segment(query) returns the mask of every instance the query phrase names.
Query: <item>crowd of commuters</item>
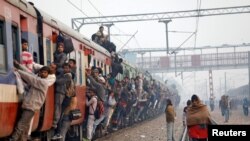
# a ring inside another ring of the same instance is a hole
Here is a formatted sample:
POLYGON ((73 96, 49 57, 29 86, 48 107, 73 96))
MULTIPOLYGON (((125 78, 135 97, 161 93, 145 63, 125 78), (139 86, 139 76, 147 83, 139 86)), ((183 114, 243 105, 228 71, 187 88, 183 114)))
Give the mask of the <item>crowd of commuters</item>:
POLYGON ((163 109, 165 106, 165 97, 169 96, 171 95, 169 91, 161 85, 151 80, 144 79, 142 75, 140 75, 134 78, 124 77, 122 81, 115 80, 115 83, 110 83, 112 78, 105 76, 100 72, 98 68, 94 67, 86 70, 87 82, 87 97, 86 104, 88 113, 86 116, 86 120, 84 125, 84 129, 86 129, 86 140, 92 140, 95 135, 97 129, 99 125, 103 126, 106 133, 110 131, 116 130, 121 127, 127 125, 131 122, 137 122, 142 120, 152 113, 148 113, 150 109, 154 109, 155 111, 158 109, 163 109), (104 107, 104 112, 98 117, 95 116, 95 112, 98 108, 99 103, 102 103, 104 107))
MULTIPOLYGON (((104 74, 101 68, 93 66, 85 71, 86 73, 86 109, 87 107, 86 117, 83 126, 86 131, 85 140, 93 140, 94 137, 99 126, 102 125, 106 133, 132 123, 140 121, 160 110, 164 111, 166 101, 166 97, 171 98, 175 96, 165 87, 151 78, 146 78, 142 73, 133 78, 126 76, 120 81, 115 78, 119 73, 123 74, 122 60, 115 52, 115 48, 111 50, 112 56, 111 73, 104 75, 104 74), (100 112, 100 107, 104 108, 103 111, 97 118, 96 111, 100 112)), ((20 62, 16 60, 14 62, 14 72, 18 80, 17 87, 23 96, 22 107, 22 114, 17 124, 13 133, 10 138, 11 141, 26 140, 30 138, 33 121, 35 113, 41 109, 45 101, 47 91, 50 86, 54 85, 55 100, 54 104, 55 108, 54 117, 51 131, 53 134, 51 140, 59 140, 64 141, 66 138, 66 134, 70 127, 72 120, 69 113, 77 107, 77 102, 76 93, 70 94, 69 96, 69 89, 75 86, 76 76, 76 61, 67 57, 67 55, 64 51, 64 43, 60 42, 57 43, 57 47, 53 55, 53 62, 47 66, 45 66, 38 64, 33 61, 32 55, 28 50, 28 42, 23 39, 22 42, 22 50, 20 62)), ((99 40, 99 36, 105 36, 101 27, 97 34, 96 40, 99 40)))
POLYGON ((39 111, 43 105, 45 101, 48 88, 54 84, 55 88, 55 111, 53 125, 55 136, 52 137, 52 139, 60 139, 64 140, 68 129, 69 129, 71 122, 69 115, 71 110, 75 109, 77 104, 77 100, 75 94, 67 95, 67 89, 73 85, 74 85, 75 65, 75 60, 73 59, 68 60, 67 56, 64 52, 64 44, 60 42, 57 44, 57 48, 54 54, 54 62, 47 66, 45 66, 38 64, 33 61, 32 54, 28 52, 28 43, 26 39, 22 39, 22 52, 20 55, 20 63, 16 59, 14 62, 14 74, 16 75, 18 92, 23 96, 22 103, 22 112, 21 116, 16 125, 15 129, 10 138, 11 141, 27 140, 30 138, 32 125, 35 112, 39 111), (72 62, 69 64, 70 60, 72 62))
MULTIPOLYGON (((165 106, 167 136, 167 141, 174 141, 174 124, 176 117, 175 107, 180 99, 176 99, 176 91, 172 91, 160 84, 150 78, 148 79, 141 74, 133 78, 126 76, 120 81, 115 78, 119 73, 123 74, 123 68, 121 64, 123 60, 115 53, 116 49, 114 44, 108 40, 107 36, 103 32, 105 27, 101 26, 97 33, 93 34, 92 40, 109 51, 112 55, 111 74, 104 75, 102 69, 94 66, 90 68, 86 69, 86 108, 86 117, 83 126, 86 131, 86 136, 83 140, 92 140, 99 126, 102 125, 106 133, 112 130, 116 130, 121 127, 136 122, 140 121, 151 115, 155 111, 164 111, 165 106), (100 113, 97 117, 96 111, 100 113), (99 111, 101 106, 102 112, 99 111)), ((52 140, 60 140, 64 141, 72 120, 69 115, 72 110, 76 109, 77 103, 76 92, 69 94, 68 89, 75 86, 76 76, 76 61, 67 57, 64 51, 64 43, 58 41, 56 50, 54 53, 54 62, 47 66, 40 65, 34 62, 31 54, 28 50, 28 41, 22 38, 22 52, 20 55, 20 62, 14 60, 14 72, 17 78, 21 80, 17 85, 19 91, 23 96, 21 117, 18 121, 10 139, 11 141, 28 140, 31 130, 35 112, 40 110, 45 101, 46 95, 48 88, 54 84, 55 88, 55 110, 53 122, 53 135, 52 140)), ((189 138, 193 141, 206 141, 208 136, 207 131, 207 126, 211 124, 209 111, 206 105, 202 103, 198 95, 194 94, 187 102, 183 110, 183 126, 187 126, 189 138)), ((223 95, 219 103, 221 113, 225 118, 225 122, 228 122, 232 103, 228 95, 223 95)), ((248 117, 249 102, 245 97, 242 104, 244 115, 248 117)))

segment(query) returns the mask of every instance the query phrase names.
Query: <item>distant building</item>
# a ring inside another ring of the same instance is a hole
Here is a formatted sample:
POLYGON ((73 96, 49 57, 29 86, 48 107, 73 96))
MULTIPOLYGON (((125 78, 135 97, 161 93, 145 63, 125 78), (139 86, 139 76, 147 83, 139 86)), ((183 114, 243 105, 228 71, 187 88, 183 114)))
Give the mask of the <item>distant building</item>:
POLYGON ((126 61, 130 63, 131 64, 136 65, 137 54, 136 53, 132 53, 131 51, 131 53, 129 52, 127 53, 126 53, 124 57, 126 61))

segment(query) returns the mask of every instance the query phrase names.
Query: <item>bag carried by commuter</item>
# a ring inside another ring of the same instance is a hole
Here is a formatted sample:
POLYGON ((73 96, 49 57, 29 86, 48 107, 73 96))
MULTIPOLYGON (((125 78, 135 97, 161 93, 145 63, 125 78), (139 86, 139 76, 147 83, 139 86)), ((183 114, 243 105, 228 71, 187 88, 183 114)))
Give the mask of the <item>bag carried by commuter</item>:
POLYGON ((57 43, 61 42, 64 43, 64 53, 68 54, 69 53, 73 51, 74 49, 73 43, 71 37, 68 36, 64 34, 60 31, 58 36, 57 37, 57 43))
POLYGON ((82 115, 80 109, 73 109, 75 110, 71 110, 69 116, 71 120, 76 120, 82 117, 82 115))

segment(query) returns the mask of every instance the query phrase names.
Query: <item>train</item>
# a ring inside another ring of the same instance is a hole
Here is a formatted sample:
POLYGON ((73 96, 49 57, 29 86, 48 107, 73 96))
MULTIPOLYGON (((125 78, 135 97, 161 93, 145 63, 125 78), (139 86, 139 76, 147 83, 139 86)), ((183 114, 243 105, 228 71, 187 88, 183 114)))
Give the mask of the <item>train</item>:
MULTIPOLYGON (((20 61, 21 45, 21 39, 23 38, 27 39, 29 46, 29 50, 32 54, 35 62, 44 65, 48 65, 53 62, 53 53, 56 48, 57 38, 61 32, 62 33, 71 38, 75 50, 67 54, 68 58, 76 59, 77 70, 76 71, 76 94, 78 101, 77 107, 79 108, 83 116, 81 118, 72 121, 71 126, 74 132, 73 136, 77 140, 82 140, 82 123, 84 122, 85 112, 85 101, 86 97, 85 93, 86 87, 85 69, 91 67, 90 64, 102 68, 104 75, 111 73, 111 54, 105 49, 76 31, 67 26, 58 20, 52 17, 46 13, 36 8, 35 5, 24 0, 1 0, 0 3, 1 6, 0 11, 0 79, 2 80, 0 83, 0 141, 11 135, 15 127, 15 125, 20 116, 21 104, 21 96, 17 94, 16 82, 14 81, 14 77, 11 79, 5 77, 13 70, 13 61, 16 60, 20 61)), ((41 110, 36 112, 34 118, 32 126, 32 132, 39 133, 43 140, 50 140, 51 136, 49 132, 52 126, 54 111, 54 86, 52 86, 48 89, 45 102, 41 110)), ((126 75, 130 77, 134 77, 144 73, 145 78, 149 80, 153 78, 149 73, 130 64, 124 60, 123 62, 124 74, 120 74, 116 77, 119 81, 126 75)), ((162 85, 166 85, 162 82, 158 82, 162 85)))

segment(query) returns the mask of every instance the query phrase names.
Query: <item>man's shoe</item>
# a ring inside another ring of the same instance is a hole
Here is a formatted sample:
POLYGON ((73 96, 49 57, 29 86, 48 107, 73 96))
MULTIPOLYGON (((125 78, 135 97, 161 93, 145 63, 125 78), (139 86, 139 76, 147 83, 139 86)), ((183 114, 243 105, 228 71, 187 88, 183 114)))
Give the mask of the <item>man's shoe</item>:
POLYGON ((51 139, 51 140, 55 140, 63 138, 62 137, 62 135, 58 134, 54 135, 51 139))

